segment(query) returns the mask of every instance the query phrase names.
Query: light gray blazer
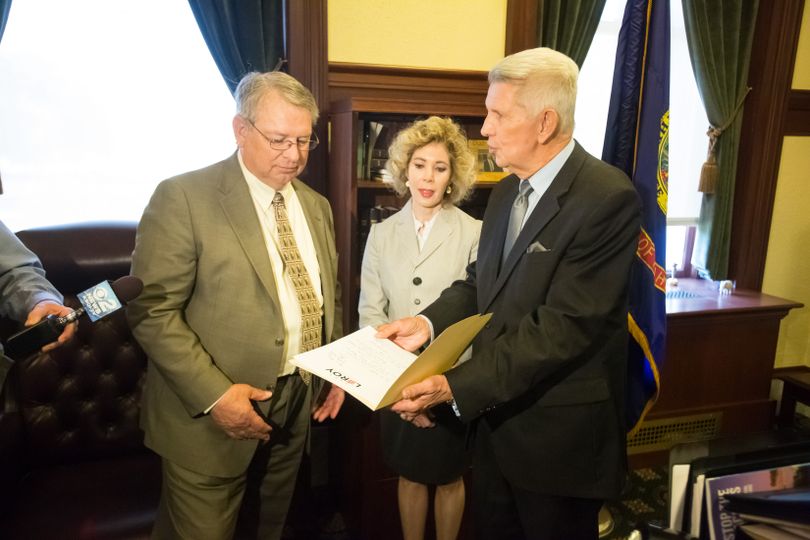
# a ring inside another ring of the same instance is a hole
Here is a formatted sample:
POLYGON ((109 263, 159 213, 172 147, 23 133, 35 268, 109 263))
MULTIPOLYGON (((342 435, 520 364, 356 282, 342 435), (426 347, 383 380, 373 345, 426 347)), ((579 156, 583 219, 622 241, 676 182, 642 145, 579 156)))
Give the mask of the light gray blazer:
POLYGON ((361 275, 361 288, 358 308, 360 326, 375 326, 404 317, 413 316, 432 303, 446 287, 456 280, 466 278, 466 266, 476 259, 478 244, 482 223, 454 206, 445 207, 440 210, 423 250, 419 252, 410 200, 400 211, 384 221, 371 227, 364 254, 361 275))

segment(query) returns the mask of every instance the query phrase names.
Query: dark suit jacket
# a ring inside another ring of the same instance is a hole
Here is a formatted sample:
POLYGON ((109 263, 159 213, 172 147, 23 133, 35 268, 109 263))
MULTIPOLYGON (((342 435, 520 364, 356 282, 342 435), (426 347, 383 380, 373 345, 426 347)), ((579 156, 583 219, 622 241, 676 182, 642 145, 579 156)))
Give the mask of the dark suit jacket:
POLYGON ((493 312, 493 317, 474 342, 472 360, 446 373, 464 421, 486 421, 491 432, 491 444, 499 466, 510 483, 527 490, 551 495, 602 498, 619 495, 626 467, 623 405, 628 336, 627 325, 627 282, 640 228, 640 204, 637 194, 625 174, 595 158, 578 145, 530 215, 502 269, 500 259, 511 206, 517 194, 519 180, 513 175, 501 181, 493 190, 485 213, 477 263, 470 265, 467 280, 456 282, 422 313, 432 321, 437 336, 448 325, 470 314, 493 312))

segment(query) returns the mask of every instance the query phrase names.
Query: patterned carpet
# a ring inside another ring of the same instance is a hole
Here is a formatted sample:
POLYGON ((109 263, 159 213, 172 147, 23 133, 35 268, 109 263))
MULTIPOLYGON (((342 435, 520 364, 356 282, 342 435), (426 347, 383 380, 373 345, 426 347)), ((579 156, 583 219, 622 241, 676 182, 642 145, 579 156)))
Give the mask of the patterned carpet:
POLYGON ((631 472, 621 500, 608 502, 607 507, 613 517, 614 525, 613 530, 603 539, 614 540, 627 540, 638 524, 653 521, 666 522, 668 510, 668 474, 667 467, 635 469, 631 472))

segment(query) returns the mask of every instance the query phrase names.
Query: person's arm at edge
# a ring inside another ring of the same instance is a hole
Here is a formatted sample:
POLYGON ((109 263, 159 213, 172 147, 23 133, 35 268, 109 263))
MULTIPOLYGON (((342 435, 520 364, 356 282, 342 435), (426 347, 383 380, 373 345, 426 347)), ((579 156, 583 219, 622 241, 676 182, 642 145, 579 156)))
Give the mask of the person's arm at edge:
MULTIPOLYGON (((46 278, 40 260, 0 221, 0 299, 0 313, 12 319, 23 322, 27 326, 35 324, 48 315, 64 316, 72 312, 72 309, 63 305, 63 297, 46 278)), ((67 341, 75 334, 76 323, 66 326, 57 341, 43 347, 43 351, 50 350, 67 341)))

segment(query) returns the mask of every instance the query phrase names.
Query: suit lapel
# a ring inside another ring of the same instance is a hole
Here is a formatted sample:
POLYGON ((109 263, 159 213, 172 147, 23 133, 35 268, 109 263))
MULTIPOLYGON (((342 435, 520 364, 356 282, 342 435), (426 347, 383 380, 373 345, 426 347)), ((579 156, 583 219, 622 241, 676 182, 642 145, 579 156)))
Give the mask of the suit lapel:
POLYGON ((408 200, 401 210, 388 219, 394 220, 395 231, 394 232, 394 237, 398 247, 397 252, 407 257, 411 267, 415 268, 419 263, 420 254, 415 232, 412 208, 412 201, 408 200))
MULTIPOLYGON (((584 151, 576 142, 574 150, 569 158, 536 205, 519 234, 511 251, 497 275, 494 285, 490 290, 490 294, 485 304, 484 310, 488 309, 495 297, 505 284, 508 278, 532 241, 560 210, 560 200, 567 192, 581 167, 584 160, 584 151)), ((517 195, 517 188, 515 185, 513 197, 508 200, 510 204, 505 211, 500 212, 499 221, 503 221, 502 229, 499 233, 497 245, 501 248, 496 257, 501 257, 506 228, 508 224, 511 203, 517 195)))
MULTIPOLYGON (((482 298, 484 302, 480 309, 483 314, 495 295, 494 287, 497 280, 506 232, 512 203, 517 195, 519 180, 517 176, 511 175, 499 181, 498 189, 504 184, 505 193, 499 204, 500 208, 495 208, 485 217, 486 234, 492 241, 480 244, 476 264, 476 268, 478 280, 483 286, 479 288, 479 302, 482 298), (482 295, 480 291, 485 291, 486 296, 482 295), (490 232, 490 223, 492 223, 490 232)), ((483 236, 485 231, 481 231, 483 236)))
POLYGON ((323 216, 317 210, 316 204, 312 194, 302 187, 303 185, 299 180, 295 179, 293 185, 305 216, 315 247, 318 263, 320 268, 328 268, 328 261, 323 260, 327 252, 327 241, 323 216))
POLYGON ((262 284, 276 305, 280 304, 264 237, 248 187, 245 181, 235 153, 226 163, 226 171, 220 184, 220 190, 222 194, 221 205, 226 216, 243 250, 262 284))
POLYGON ((450 223, 451 213, 448 209, 441 209, 438 214, 429 234, 427 241, 422 250, 418 254, 415 266, 418 266, 430 257, 444 242, 450 242, 455 230, 450 223))

